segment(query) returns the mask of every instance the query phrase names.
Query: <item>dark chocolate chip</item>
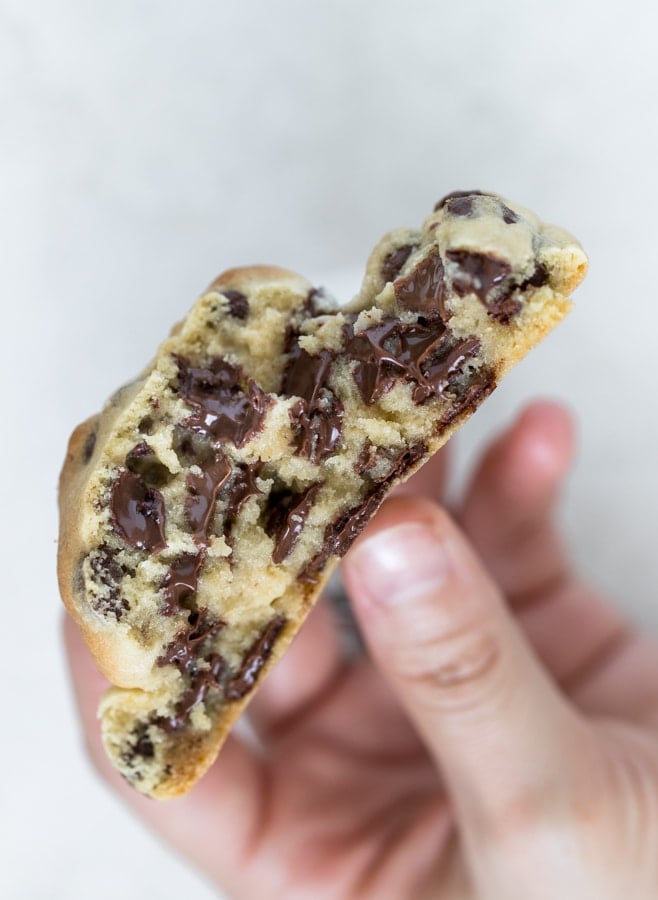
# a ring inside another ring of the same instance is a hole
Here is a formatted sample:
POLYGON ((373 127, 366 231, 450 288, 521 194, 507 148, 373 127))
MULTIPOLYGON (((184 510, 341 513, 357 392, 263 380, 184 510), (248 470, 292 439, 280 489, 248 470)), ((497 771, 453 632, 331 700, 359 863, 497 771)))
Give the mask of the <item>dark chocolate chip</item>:
POLYGON ((89 562, 93 581, 99 586, 100 590, 98 594, 92 592, 90 600, 92 607, 103 616, 113 616, 118 622, 129 608, 128 600, 121 594, 121 584, 126 575, 133 574, 132 570, 120 564, 116 557, 116 551, 104 546, 90 553, 89 562))
POLYGON ((179 374, 179 390, 185 401, 195 409, 195 413, 182 423, 184 427, 211 438, 215 442, 230 441, 240 448, 249 441, 262 429, 266 413, 271 401, 252 379, 247 379, 246 389, 241 385, 245 379, 241 369, 220 357, 214 357, 203 367, 193 367, 186 359, 178 358, 179 374))
POLYGON ((377 483, 390 480, 405 471, 412 464, 420 459, 427 449, 424 444, 418 443, 407 449, 393 448, 377 446, 367 440, 354 465, 354 471, 359 475, 366 475, 373 481, 377 483))
POLYGON ((155 749, 148 731, 148 723, 144 722, 140 722, 130 735, 130 743, 122 755, 123 762, 130 766, 134 765, 137 759, 152 759, 155 755, 155 749))
POLYGON ((190 677, 189 686, 176 705, 173 715, 166 717, 160 717, 156 720, 158 725, 167 732, 172 733, 182 730, 187 726, 191 712, 197 705, 205 700, 209 691, 220 687, 220 680, 225 667, 224 659, 218 654, 212 654, 190 677))
POLYGON ((397 378, 413 382, 412 400, 419 404, 433 396, 445 394, 466 363, 478 354, 480 346, 476 337, 456 341, 439 319, 428 323, 404 324, 393 317, 362 331, 355 332, 352 326, 346 326, 346 355, 357 361, 352 375, 365 403, 372 404, 391 388, 397 378))
POLYGON ((321 483, 316 483, 297 493, 293 493, 289 491, 273 492, 268 499, 270 511, 265 529, 267 534, 274 539, 275 546, 272 555, 272 559, 275 564, 280 564, 289 556, 297 543, 304 527, 306 518, 316 499, 321 483))
POLYGON ((501 202, 500 206, 503 220, 506 224, 514 224, 520 221, 520 216, 512 210, 505 204, 501 202))
POLYGON ((343 557, 382 503, 393 482, 405 475, 427 452, 426 444, 418 443, 394 455, 389 472, 382 479, 378 479, 360 503, 345 512, 327 526, 324 536, 323 547, 310 561, 298 576, 301 582, 312 584, 317 583, 326 564, 331 557, 343 557))
POLYGON ((154 425, 155 424, 153 418, 149 415, 147 415, 142 418, 138 424, 138 431, 142 434, 150 435, 153 431, 154 425))
POLYGON ((386 256, 382 265, 382 276, 385 283, 391 282, 396 279, 413 250, 413 246, 405 245, 392 251, 386 256))
POLYGON ((209 539, 219 491, 227 481, 231 473, 231 466, 228 460, 222 453, 218 452, 213 462, 202 467, 200 472, 188 474, 186 484, 188 492, 185 502, 185 510, 186 518, 195 541, 206 544, 209 539))
POLYGON ((295 343, 289 353, 289 358, 284 372, 280 394, 285 397, 300 397, 300 401, 290 408, 291 423, 295 434, 295 447, 301 456, 316 464, 332 453, 339 443, 342 431, 343 407, 328 383, 336 351, 323 349, 316 355, 312 355, 295 343))
POLYGON ((253 689, 259 676, 260 672, 270 656, 275 643, 286 622, 286 618, 282 615, 276 615, 267 625, 261 634, 248 650, 243 660, 238 673, 229 680, 226 686, 225 695, 228 700, 239 700, 253 689))
POLYGON ((162 610, 163 615, 173 615, 185 609, 193 609, 198 586, 199 575, 205 558, 205 553, 201 550, 196 554, 184 554, 177 558, 170 566, 163 580, 161 588, 164 602, 162 610))
POLYGON ((82 461, 84 465, 88 464, 92 457, 96 445, 97 433, 95 430, 88 434, 84 444, 82 455, 82 461))
POLYGON ((475 293, 482 303, 487 304, 490 293, 504 282, 511 272, 511 266, 507 261, 499 259, 491 255, 462 250, 452 250, 447 252, 446 257, 453 265, 450 271, 452 279, 453 288, 458 295, 463 296, 470 293, 475 293))
POLYGON ((142 441, 130 450, 126 457, 125 463, 129 471, 142 477, 149 487, 159 487, 165 485, 171 478, 171 472, 158 458, 155 452, 146 441, 142 441))
MULTIPOLYGON (((452 201, 458 201, 464 199, 468 199, 475 196, 492 196, 491 194, 478 190, 472 190, 470 191, 454 191, 446 195, 435 204, 434 210, 435 212, 441 209, 452 201)), ((450 211, 453 212, 452 203, 450 205, 450 211)), ((457 215, 462 215, 465 213, 457 213, 457 215)))
POLYGON ((262 494, 255 481, 261 471, 261 463, 254 464, 242 464, 234 469, 231 479, 222 491, 221 498, 226 501, 225 516, 225 523, 230 526, 236 519, 244 503, 249 497, 262 494))
POLYGON ((524 281, 520 286, 521 291, 522 290, 529 286, 540 287, 548 283, 549 279, 549 274, 548 270, 544 264, 540 262, 536 262, 534 270, 531 276, 524 281))
POLYGON ((157 661, 157 666, 175 665, 183 675, 187 675, 198 662, 203 643, 209 638, 217 634, 225 625, 224 621, 217 619, 213 619, 207 609, 192 611, 188 617, 188 625, 177 633, 173 641, 169 643, 157 661))
POLYGON ((420 312, 429 317, 440 317, 444 322, 448 320, 449 314, 445 306, 446 294, 444 279, 444 266, 439 251, 432 253, 419 263, 415 267, 407 276, 397 279, 394 283, 395 294, 399 304, 404 309, 420 312))
POLYGON ((165 513, 164 498, 160 492, 148 486, 143 477, 124 469, 120 473, 112 487, 110 506, 112 522, 116 533, 129 547, 155 552, 166 548, 165 533, 165 513))
POLYGON ((227 297, 230 315, 239 320, 244 320, 248 317, 249 311, 249 302, 247 296, 240 292, 235 290, 226 290, 221 292, 226 299, 227 297))

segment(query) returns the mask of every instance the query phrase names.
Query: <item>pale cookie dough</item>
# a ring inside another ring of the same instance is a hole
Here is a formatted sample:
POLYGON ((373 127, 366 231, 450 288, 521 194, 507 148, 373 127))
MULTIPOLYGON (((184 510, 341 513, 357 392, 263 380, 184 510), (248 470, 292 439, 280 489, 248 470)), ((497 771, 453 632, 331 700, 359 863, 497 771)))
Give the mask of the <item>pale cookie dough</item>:
POLYGON ((333 568, 394 485, 410 476, 493 390, 502 376, 563 317, 570 307, 569 295, 585 275, 586 258, 578 243, 563 230, 542 224, 533 214, 494 195, 472 191, 447 195, 418 231, 397 230, 384 237, 370 257, 361 293, 343 308, 296 274, 267 266, 230 270, 217 279, 166 341, 142 375, 111 398, 102 413, 79 426, 71 440, 61 480, 60 590, 102 671, 115 686, 106 693, 100 708, 104 744, 114 765, 139 791, 161 798, 184 794, 213 762, 230 727, 265 674, 288 646, 333 568))

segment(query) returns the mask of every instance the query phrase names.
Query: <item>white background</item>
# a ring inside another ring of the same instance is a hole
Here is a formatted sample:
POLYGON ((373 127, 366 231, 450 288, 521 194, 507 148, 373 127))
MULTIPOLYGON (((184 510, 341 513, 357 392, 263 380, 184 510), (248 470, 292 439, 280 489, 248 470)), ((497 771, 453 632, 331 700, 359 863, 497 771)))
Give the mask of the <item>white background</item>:
POLYGON ((5 898, 141 899, 215 896, 198 877, 158 845, 97 783, 83 755, 61 655, 54 565, 56 532, 55 484, 69 431, 146 361, 169 326, 223 267, 266 261, 294 268, 345 297, 356 291, 362 261, 384 230, 419 222, 443 193, 460 187, 496 190, 575 232, 590 255, 591 270, 570 320, 518 369, 459 437, 462 467, 483 435, 508 420, 526 396, 564 397, 578 415, 580 455, 565 501, 564 516, 576 556, 585 570, 643 625, 658 627, 656 528, 658 426, 656 416, 658 137, 656 3, 501 0, 496 3, 364 0, 231 2, 152 0, 0 0, 0 292, 2 311, 2 606, 0 788, 0 894, 5 898))

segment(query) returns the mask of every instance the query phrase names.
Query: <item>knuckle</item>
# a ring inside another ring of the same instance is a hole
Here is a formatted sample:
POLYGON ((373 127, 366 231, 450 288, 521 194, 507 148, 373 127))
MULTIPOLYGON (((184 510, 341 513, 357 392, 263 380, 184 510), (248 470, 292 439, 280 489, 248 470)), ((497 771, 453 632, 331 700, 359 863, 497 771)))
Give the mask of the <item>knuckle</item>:
POLYGON ((499 642, 491 631, 469 629, 447 635, 434 635, 398 650, 393 661, 398 677, 428 695, 436 705, 461 705, 475 702, 489 690, 501 658, 501 652, 499 642))

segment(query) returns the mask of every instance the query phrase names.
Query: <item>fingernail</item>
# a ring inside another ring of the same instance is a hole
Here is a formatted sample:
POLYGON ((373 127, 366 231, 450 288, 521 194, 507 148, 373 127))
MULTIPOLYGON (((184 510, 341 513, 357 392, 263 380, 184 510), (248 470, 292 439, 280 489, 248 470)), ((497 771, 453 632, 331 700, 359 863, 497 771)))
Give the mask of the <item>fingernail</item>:
POLYGON ((411 599, 415 596, 434 591, 446 581, 449 569, 447 556, 438 536, 430 524, 417 522, 402 524, 380 532, 356 546, 350 557, 350 574, 358 579, 361 589, 372 602, 387 605, 394 605, 411 599))

